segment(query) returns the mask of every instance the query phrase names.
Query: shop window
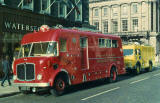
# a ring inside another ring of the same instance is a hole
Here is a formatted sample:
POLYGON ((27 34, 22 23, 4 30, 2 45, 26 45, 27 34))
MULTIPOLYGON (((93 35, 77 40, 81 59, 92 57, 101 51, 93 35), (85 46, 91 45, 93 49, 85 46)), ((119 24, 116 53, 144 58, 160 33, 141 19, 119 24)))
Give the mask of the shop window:
POLYGON ((66 52, 67 50, 67 40, 62 38, 60 40, 60 52, 66 52))

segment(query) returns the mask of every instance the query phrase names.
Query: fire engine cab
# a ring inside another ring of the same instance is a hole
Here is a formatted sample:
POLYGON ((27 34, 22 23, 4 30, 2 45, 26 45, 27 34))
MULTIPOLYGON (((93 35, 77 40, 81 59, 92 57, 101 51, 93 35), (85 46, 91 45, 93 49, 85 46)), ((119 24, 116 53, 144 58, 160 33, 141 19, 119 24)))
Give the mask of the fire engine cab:
POLYGON ((13 67, 14 79, 14 83, 18 86, 20 91, 24 93, 30 91, 35 92, 43 88, 49 88, 51 92, 57 95, 62 95, 65 91, 68 86, 105 78, 110 82, 115 82, 117 79, 117 75, 124 74, 125 72, 123 54, 122 45, 120 37, 111 35, 107 35, 99 33, 92 32, 73 29, 56 28, 52 29, 45 25, 40 28, 39 32, 35 32, 24 35, 21 42, 21 47, 19 53, 18 58, 14 60, 13 67))

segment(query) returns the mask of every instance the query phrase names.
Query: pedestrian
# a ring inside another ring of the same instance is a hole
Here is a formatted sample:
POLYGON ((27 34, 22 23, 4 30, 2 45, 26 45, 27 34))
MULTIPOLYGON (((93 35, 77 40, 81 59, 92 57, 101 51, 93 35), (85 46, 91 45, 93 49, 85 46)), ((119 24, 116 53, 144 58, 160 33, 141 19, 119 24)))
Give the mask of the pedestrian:
POLYGON ((8 80, 9 85, 11 86, 10 77, 9 79, 9 74, 11 70, 9 69, 11 69, 9 65, 9 57, 7 56, 4 57, 6 58, 2 61, 2 65, 4 74, 4 78, 2 79, 1 86, 5 86, 3 85, 6 79, 7 80, 8 80))

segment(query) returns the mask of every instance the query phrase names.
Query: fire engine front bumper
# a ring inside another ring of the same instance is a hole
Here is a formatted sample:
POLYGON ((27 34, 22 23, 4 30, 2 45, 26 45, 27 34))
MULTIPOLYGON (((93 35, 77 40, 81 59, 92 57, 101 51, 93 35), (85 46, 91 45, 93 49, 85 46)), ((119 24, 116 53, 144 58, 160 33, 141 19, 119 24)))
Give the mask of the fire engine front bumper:
POLYGON ((15 86, 26 87, 49 87, 50 85, 50 83, 15 83, 14 82, 15 86))

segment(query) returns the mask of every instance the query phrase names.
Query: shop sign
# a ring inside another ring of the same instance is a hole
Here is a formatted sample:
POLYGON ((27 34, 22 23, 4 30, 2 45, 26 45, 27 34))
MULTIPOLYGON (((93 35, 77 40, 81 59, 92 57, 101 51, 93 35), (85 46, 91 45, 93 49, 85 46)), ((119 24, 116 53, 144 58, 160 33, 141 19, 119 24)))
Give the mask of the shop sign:
POLYGON ((39 28, 41 27, 38 26, 25 24, 19 23, 14 22, 4 21, 4 25, 5 29, 15 30, 24 31, 35 31, 33 30, 39 31, 39 28))

